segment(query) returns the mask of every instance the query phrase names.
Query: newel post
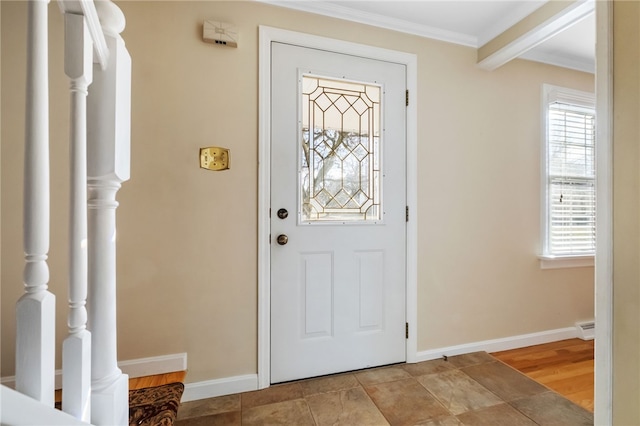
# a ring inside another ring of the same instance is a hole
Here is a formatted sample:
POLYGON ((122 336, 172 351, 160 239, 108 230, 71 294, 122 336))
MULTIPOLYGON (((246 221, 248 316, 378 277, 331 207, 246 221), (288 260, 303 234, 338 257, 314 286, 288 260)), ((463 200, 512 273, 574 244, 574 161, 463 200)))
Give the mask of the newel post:
POLYGON ((92 377, 91 422, 97 425, 128 425, 128 377, 122 373, 117 364, 116 267, 116 194, 123 182, 129 179, 130 155, 130 102, 131 60, 120 34, 125 26, 124 16, 118 7, 108 1, 95 2, 109 51, 109 59, 106 67, 103 71, 98 64, 94 64, 94 79, 88 99, 88 204, 89 248, 89 325, 92 335, 92 377))
POLYGON ((70 205, 69 228, 69 310, 68 319, 69 335, 63 342, 62 362, 63 366, 63 394, 62 407, 64 411, 83 421, 90 422, 91 366, 91 334, 86 330, 87 320, 86 300, 87 295, 87 92, 92 80, 93 62, 93 43, 83 15, 66 12, 64 16, 65 22, 65 72, 70 81, 71 108, 70 115, 70 205))
POLYGON ((28 3, 27 71, 24 177, 24 213, 23 232, 25 263, 23 279, 26 293, 16 303, 16 390, 50 406, 54 406, 55 337, 55 296, 48 291, 49 273, 47 258, 49 247, 49 139, 48 92, 48 0, 35 0, 28 3))

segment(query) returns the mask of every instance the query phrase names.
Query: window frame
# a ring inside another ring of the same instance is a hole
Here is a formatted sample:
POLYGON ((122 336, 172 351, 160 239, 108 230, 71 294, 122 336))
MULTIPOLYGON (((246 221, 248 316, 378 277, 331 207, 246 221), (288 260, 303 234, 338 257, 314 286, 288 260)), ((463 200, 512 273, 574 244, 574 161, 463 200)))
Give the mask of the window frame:
POLYGON ((555 254, 550 252, 550 238, 549 165, 548 153, 549 149, 549 136, 548 132, 549 122, 549 107, 554 102, 560 102, 593 109, 595 115, 595 93, 587 92, 543 83, 542 91, 541 138, 542 142, 541 157, 541 227, 541 243, 539 259, 541 269, 549 269, 594 266, 595 248, 593 253, 579 253, 555 254))

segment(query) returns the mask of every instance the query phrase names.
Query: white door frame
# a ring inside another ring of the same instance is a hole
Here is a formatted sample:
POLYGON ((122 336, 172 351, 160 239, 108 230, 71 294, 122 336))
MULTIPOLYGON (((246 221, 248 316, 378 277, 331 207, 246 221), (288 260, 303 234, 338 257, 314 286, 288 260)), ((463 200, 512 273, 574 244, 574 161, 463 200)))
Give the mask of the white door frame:
POLYGON ((402 64, 407 66, 407 88, 412 95, 406 113, 406 132, 407 204, 410 210, 410 219, 407 223, 406 254, 406 315, 410 330, 409 337, 406 341, 406 362, 415 362, 417 357, 417 169, 417 55, 380 48, 264 26, 259 26, 259 164, 258 203, 258 389, 270 387, 270 245, 269 241, 270 225, 269 211, 270 207, 271 149, 271 42, 281 42, 306 47, 402 64))
POLYGON ((595 352, 594 425, 613 425, 613 244, 613 77, 612 73, 613 61, 613 3, 609 1, 597 1, 596 6, 596 125, 597 132, 596 157, 596 201, 597 205, 596 226, 595 291, 595 352))

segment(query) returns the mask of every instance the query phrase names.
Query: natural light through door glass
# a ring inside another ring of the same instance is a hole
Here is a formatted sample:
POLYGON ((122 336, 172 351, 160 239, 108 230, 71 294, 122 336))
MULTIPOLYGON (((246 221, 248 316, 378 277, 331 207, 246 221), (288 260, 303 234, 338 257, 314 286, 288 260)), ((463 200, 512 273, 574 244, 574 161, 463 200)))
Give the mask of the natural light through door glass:
POLYGON ((381 220, 380 191, 380 112, 381 86, 303 75, 302 86, 302 141, 300 173, 301 207, 301 218, 302 222, 325 221, 377 221, 381 220))

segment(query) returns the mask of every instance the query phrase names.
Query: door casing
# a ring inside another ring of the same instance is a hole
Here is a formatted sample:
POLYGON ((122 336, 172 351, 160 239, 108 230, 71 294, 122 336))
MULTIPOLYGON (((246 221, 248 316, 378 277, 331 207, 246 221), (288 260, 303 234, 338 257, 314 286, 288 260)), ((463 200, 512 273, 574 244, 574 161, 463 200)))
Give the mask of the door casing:
POLYGON ((409 336, 406 342, 406 350, 407 362, 415 362, 417 357, 417 217, 417 78, 417 55, 380 48, 264 26, 259 26, 259 164, 258 201, 258 388, 262 389, 270 386, 270 227, 269 211, 270 207, 271 153, 271 42, 278 42, 397 63, 407 65, 407 88, 409 92, 409 102, 406 113, 406 131, 407 205, 409 209, 409 219, 406 230, 406 314, 409 327, 409 336))

